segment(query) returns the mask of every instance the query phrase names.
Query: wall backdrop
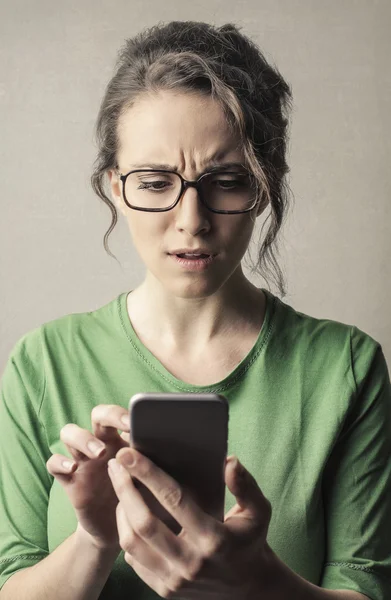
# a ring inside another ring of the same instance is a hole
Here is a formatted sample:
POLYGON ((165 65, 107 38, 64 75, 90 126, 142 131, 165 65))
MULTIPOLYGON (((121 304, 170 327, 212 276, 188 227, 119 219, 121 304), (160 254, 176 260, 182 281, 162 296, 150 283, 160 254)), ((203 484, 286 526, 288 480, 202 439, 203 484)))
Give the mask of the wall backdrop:
MULTIPOLYGON (((182 20, 206 21, 219 25, 233 21, 253 38, 292 86, 294 105, 291 124, 288 160, 291 167, 289 181, 294 201, 281 237, 280 265, 287 277, 288 294, 283 300, 306 314, 356 325, 381 343, 389 366, 391 362, 391 175, 390 163, 391 71, 389 67, 391 4, 388 0, 198 0, 190 2, 175 0, 70 0, 61 3, 48 0, 2 0, 0 7, 0 247, 0 373, 15 342, 24 334, 43 323, 69 313, 93 310, 141 282, 145 270, 132 244, 127 226, 121 219, 110 238, 110 248, 122 264, 122 268, 104 252, 102 240, 111 219, 110 211, 93 193, 88 183, 95 154, 93 127, 104 88, 112 74, 117 53, 125 38, 159 21, 182 20)), ((267 286, 261 278, 250 276, 256 284, 267 286)))

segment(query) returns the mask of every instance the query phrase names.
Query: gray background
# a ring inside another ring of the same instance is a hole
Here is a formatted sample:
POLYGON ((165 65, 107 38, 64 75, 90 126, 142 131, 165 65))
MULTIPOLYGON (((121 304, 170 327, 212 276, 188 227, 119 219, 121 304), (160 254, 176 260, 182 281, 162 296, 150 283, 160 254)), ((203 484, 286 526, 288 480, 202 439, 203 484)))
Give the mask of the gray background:
MULTIPOLYGON (((390 111, 391 2, 368 0, 196 0, 188 3, 177 0, 129 1, 120 0, 38 1, 2 0, 0 7, 0 148, 1 169, 0 272, 1 289, 0 372, 4 367, 11 348, 24 333, 61 315, 96 309, 123 291, 132 289, 142 280, 144 270, 132 244, 128 230, 121 218, 108 243, 124 268, 104 252, 102 241, 111 219, 109 210, 93 193, 88 184, 94 155, 93 126, 104 89, 113 71, 116 55, 125 38, 158 21, 195 20, 221 24, 231 21, 243 27, 243 32, 253 38, 292 86, 294 100, 288 158, 291 169, 289 181, 295 200, 281 239, 280 264, 287 276, 289 294, 283 300, 303 313, 356 325, 381 342, 389 366, 391 362, 391 307, 390 111)), ((266 282, 252 275, 252 281, 264 287, 266 282)))

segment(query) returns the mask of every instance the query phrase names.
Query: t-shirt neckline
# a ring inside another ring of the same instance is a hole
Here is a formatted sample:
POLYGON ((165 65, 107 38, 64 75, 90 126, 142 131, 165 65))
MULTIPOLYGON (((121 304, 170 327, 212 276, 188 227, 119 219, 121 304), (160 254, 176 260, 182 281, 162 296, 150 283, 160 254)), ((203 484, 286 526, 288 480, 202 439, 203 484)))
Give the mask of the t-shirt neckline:
POLYGON ((244 373, 248 370, 257 358, 269 339, 271 335, 275 320, 274 317, 276 311, 277 299, 268 289, 261 288, 265 294, 266 302, 264 320, 258 336, 253 346, 247 354, 237 366, 223 379, 213 384, 205 385, 197 385, 191 384, 177 378, 169 371, 164 366, 146 346, 141 342, 136 333, 130 320, 127 309, 127 297, 130 292, 124 292, 119 295, 117 299, 117 307, 122 327, 125 334, 129 341, 141 360, 155 372, 159 374, 167 383, 181 391, 192 392, 221 392, 230 387, 243 377, 244 373))

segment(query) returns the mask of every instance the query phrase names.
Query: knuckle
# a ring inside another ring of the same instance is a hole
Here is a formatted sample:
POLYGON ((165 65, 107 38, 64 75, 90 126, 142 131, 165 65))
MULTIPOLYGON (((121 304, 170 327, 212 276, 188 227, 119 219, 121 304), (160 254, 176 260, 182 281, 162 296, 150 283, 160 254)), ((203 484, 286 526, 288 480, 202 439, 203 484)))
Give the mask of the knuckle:
POLYGON ((122 549, 130 554, 133 554, 135 550, 136 544, 136 537, 133 531, 132 530, 128 530, 125 535, 120 533, 119 536, 119 542, 122 549))
POLYGON ((67 457, 60 454, 54 454, 48 459, 46 463, 46 467, 48 471, 51 475, 55 476, 59 474, 63 474, 64 470, 62 463, 64 460, 68 460, 68 461, 72 460, 67 457))
POLYGON ((98 422, 99 421, 104 417, 106 417, 109 411, 109 409, 111 405, 100 404, 93 407, 91 413, 91 417, 92 421, 98 422))
POLYGON ((221 555, 225 553, 227 549, 226 546, 227 546, 225 537, 220 534, 214 534, 214 535, 206 537, 204 543, 203 548, 204 560, 207 560, 217 555, 221 555))
POLYGON ((111 414, 121 408, 113 404, 100 404, 95 406, 94 406, 91 412, 91 421, 98 423, 102 421, 107 422, 111 414))
POLYGON ((101 405, 96 405, 98 406, 94 406, 91 411, 91 420, 94 422, 98 421, 100 417, 100 409, 101 405))
POLYGON ((148 513, 148 514, 138 521, 135 527, 136 531, 137 531, 138 535, 145 539, 149 539, 155 536, 157 532, 157 521, 155 517, 153 517, 152 513, 148 513))
POLYGON ((74 433, 77 427, 77 425, 73 423, 67 423, 61 428, 60 433, 60 438, 63 442, 65 439, 69 439, 69 436, 73 433, 74 433))
POLYGON ((185 584, 186 582, 185 578, 181 575, 176 575, 174 574, 170 576, 167 583, 168 587, 168 589, 165 598, 175 598, 177 594, 177 592, 181 590, 185 584))
POLYGON ((46 469, 50 472, 52 472, 54 469, 54 457, 53 455, 47 460, 46 465, 46 469))
POLYGON ((161 497, 164 503, 171 508, 176 509, 182 505, 184 496, 182 488, 179 486, 171 486, 166 488, 161 491, 161 497))
POLYGON ((185 577, 188 582, 194 582, 199 574, 202 570, 206 564, 206 561, 204 557, 198 557, 192 559, 189 563, 187 567, 185 577))
POLYGON ((149 479, 153 477, 153 470, 150 465, 149 461, 141 460, 142 461, 137 460, 136 463, 138 473, 144 478, 149 479))

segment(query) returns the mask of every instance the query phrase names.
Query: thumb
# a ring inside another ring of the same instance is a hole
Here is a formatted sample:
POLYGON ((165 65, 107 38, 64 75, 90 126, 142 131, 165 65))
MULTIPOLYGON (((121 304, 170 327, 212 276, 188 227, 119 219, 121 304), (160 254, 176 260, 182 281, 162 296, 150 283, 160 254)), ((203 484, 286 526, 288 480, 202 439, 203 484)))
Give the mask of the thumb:
POLYGON ((227 459, 226 472, 226 484, 231 493, 235 496, 237 504, 240 509, 241 516, 245 516, 252 518, 263 515, 268 502, 258 485, 255 479, 239 461, 236 457, 232 456, 227 459), (248 513, 246 515, 242 512, 248 513))

